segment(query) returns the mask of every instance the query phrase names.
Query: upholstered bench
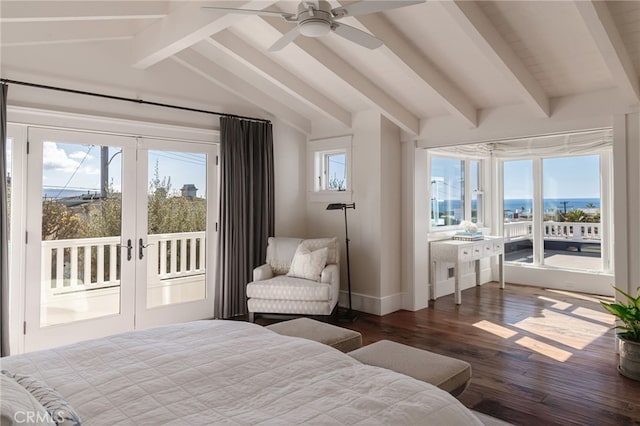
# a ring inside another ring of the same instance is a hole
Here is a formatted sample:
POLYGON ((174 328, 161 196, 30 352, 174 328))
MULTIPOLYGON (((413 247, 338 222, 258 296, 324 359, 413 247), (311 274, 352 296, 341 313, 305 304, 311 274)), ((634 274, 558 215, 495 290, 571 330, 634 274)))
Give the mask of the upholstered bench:
POLYGON ((298 318, 291 320, 285 321, 265 326, 269 329, 279 334, 296 337, 299 337, 320 342, 333 347, 343 352, 349 352, 362 347, 362 337, 359 332, 325 323, 308 318, 298 318))
POLYGON ((456 396, 462 393, 468 385, 471 378, 471 365, 467 362, 387 340, 382 340, 348 353, 352 357, 365 364, 386 368, 432 384, 456 396))

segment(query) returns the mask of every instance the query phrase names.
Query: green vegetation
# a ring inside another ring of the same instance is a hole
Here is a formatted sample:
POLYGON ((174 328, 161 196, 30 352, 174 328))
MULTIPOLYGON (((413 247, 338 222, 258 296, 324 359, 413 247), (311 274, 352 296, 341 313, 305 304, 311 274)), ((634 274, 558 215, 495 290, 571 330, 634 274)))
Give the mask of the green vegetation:
MULTIPOLYGON (((122 202, 120 193, 110 188, 105 198, 74 207, 68 207, 58 200, 46 199, 43 203, 42 240, 50 240, 104 237, 121 235, 122 202)), ((150 183, 148 195, 148 234, 157 234, 204 231, 206 227, 206 200, 202 198, 191 198, 172 194, 170 178, 165 177, 160 180, 157 162, 154 175, 150 183)))
POLYGON ((601 302, 602 306, 610 313, 624 324, 614 327, 622 331, 619 336, 631 341, 640 342, 640 287, 638 287, 638 292, 636 297, 631 296, 622 290, 616 287, 614 287, 616 291, 623 295, 627 300, 629 304, 617 303, 609 303, 601 302))
POLYGON ((559 212, 558 213, 563 222, 579 222, 596 223, 600 222, 601 217, 599 209, 595 214, 591 215, 586 214, 583 210, 578 209, 574 210, 571 210, 565 213, 559 212))

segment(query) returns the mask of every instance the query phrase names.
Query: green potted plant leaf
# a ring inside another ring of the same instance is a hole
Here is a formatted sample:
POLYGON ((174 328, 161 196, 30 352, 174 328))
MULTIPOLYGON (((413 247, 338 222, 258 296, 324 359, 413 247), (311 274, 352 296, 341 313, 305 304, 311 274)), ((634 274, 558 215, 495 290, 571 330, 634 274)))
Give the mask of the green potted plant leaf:
POLYGON ((614 327, 620 331, 616 334, 619 341, 619 345, 620 359, 618 369, 621 374, 632 379, 640 381, 640 286, 636 298, 618 288, 614 287, 616 291, 623 295, 628 303, 609 303, 601 302, 602 306, 610 313, 616 317, 622 324, 614 327))

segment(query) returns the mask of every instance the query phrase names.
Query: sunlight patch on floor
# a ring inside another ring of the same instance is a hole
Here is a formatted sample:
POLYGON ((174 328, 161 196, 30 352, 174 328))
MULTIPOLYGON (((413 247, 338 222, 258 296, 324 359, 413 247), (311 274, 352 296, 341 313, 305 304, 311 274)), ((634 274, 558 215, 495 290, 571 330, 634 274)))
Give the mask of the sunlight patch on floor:
POLYGON ((614 316, 608 313, 603 310, 599 311, 583 307, 578 307, 570 312, 571 313, 590 320, 599 322, 610 327, 614 326, 615 320, 614 316))
POLYGON ((553 303, 555 303, 550 307, 560 310, 564 310, 569 308, 574 305, 570 303, 565 302, 557 300, 543 296, 538 296, 538 299, 553 303))
MULTIPOLYGON (((613 296, 608 296, 592 295, 583 293, 573 292, 563 290, 551 289, 544 289, 546 291, 560 295, 597 303, 601 301, 613 301, 613 296)), ((613 294, 613 287, 610 292, 613 294)))
POLYGON ((555 347, 551 345, 544 343, 532 338, 528 337, 524 337, 516 341, 516 343, 540 354, 551 358, 558 361, 563 362, 567 361, 572 355, 572 353, 555 347))
POLYGON ((576 349, 583 349, 602 335, 608 331, 609 327, 601 325, 563 313, 552 311, 547 309, 543 309, 538 316, 532 316, 512 325, 513 326, 528 332, 576 349))
POLYGON ((473 324, 473 326, 503 338, 507 339, 514 336, 518 334, 517 332, 509 329, 500 325, 491 322, 489 321, 483 320, 473 324))

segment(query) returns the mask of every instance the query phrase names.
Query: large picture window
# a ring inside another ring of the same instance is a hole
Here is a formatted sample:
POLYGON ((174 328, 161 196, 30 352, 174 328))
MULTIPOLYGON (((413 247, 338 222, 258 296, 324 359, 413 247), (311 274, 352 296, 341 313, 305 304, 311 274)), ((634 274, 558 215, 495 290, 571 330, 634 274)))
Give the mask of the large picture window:
POLYGON ((602 248, 604 228, 601 219, 601 188, 603 177, 601 173, 601 155, 593 154, 503 161, 503 205, 506 260, 510 262, 543 265, 560 268, 599 271, 603 270, 602 248))

